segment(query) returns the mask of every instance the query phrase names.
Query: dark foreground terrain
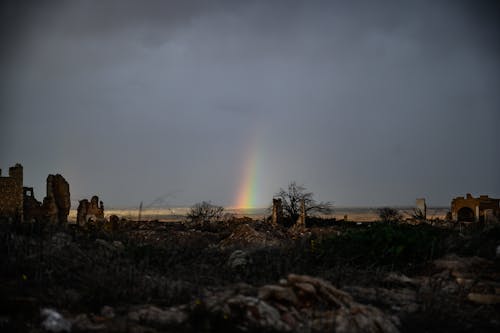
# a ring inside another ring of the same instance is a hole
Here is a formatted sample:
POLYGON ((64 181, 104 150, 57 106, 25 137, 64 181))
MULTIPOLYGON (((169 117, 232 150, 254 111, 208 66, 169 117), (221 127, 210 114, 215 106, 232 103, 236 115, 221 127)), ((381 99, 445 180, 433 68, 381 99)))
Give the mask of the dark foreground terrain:
POLYGON ((496 253, 500 240, 500 225, 474 226, 459 230, 427 225, 396 225, 376 223, 370 225, 340 224, 330 227, 291 231, 248 219, 202 223, 121 222, 116 225, 91 225, 84 227, 4 223, 0 225, 0 332, 323 332, 500 332, 500 261, 496 253))

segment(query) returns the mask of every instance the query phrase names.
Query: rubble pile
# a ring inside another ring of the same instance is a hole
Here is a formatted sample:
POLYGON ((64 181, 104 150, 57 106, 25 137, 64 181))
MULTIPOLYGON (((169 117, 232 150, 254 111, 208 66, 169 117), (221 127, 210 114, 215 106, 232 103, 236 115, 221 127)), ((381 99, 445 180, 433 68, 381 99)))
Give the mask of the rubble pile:
POLYGON ((445 288, 450 291, 463 290, 467 295, 467 299, 474 303, 486 305, 496 304, 500 304, 500 271, 497 263, 493 261, 478 257, 462 257, 452 254, 434 261, 434 266, 439 273, 433 275, 446 281, 445 288))
POLYGON ((235 229, 231 234, 220 242, 219 245, 220 248, 228 248, 233 247, 242 246, 246 248, 253 247, 262 247, 267 246, 269 247, 278 246, 282 243, 279 238, 274 236, 271 232, 258 231, 252 227, 248 224, 242 224, 235 229))
POLYGON ((142 332, 175 331, 214 331, 255 332, 323 332, 329 331, 342 332, 399 332, 397 318, 386 315, 376 307, 355 302, 349 294, 336 288, 324 280, 310 276, 290 274, 286 279, 282 279, 277 285, 265 285, 259 288, 244 284, 239 284, 216 291, 207 292, 201 297, 188 304, 166 308, 162 308, 149 304, 134 306, 127 309, 114 309, 108 306, 104 307, 99 314, 79 314, 67 320, 72 324, 72 331, 83 332, 116 332, 122 330, 142 332))
POLYGON ((450 254, 432 262, 429 268, 428 275, 409 278, 402 274, 390 273, 375 286, 347 286, 342 289, 347 291, 357 300, 361 302, 375 305, 388 312, 402 318, 424 312, 430 312, 457 313, 457 326, 460 321, 469 322, 480 322, 486 325, 497 326, 499 317, 493 314, 500 303, 500 275, 499 262, 477 257, 461 257, 454 254, 450 254), (483 309, 479 313, 477 309, 483 309), (455 307, 460 307, 460 311, 455 307))

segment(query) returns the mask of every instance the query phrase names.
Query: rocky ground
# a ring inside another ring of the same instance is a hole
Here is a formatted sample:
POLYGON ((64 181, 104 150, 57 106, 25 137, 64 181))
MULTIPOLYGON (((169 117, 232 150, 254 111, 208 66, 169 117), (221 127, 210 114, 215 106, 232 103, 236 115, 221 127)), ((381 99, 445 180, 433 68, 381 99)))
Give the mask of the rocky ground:
POLYGON ((136 223, 123 221, 117 226, 88 226, 84 228, 47 225, 1 225, 0 332, 322 332, 436 332, 440 331, 463 332, 500 331, 500 259, 496 251, 500 243, 500 226, 493 225, 454 230, 425 225, 421 226, 375 225, 371 227, 338 224, 328 227, 292 231, 272 226, 266 222, 245 219, 214 223, 166 223, 152 222, 136 223))

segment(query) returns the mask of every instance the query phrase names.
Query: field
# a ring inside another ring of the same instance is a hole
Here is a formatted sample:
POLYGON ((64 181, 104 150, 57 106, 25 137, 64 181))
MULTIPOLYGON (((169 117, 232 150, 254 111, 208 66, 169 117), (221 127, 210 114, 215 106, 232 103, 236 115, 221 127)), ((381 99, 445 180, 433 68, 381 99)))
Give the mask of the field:
MULTIPOLYGON (((335 218, 342 221, 347 214, 348 221, 363 222, 369 222, 378 220, 378 208, 372 207, 336 207, 332 214, 324 217, 327 218, 335 218)), ((177 207, 173 208, 150 208, 141 210, 141 220, 178 221, 184 218, 189 209, 188 207, 177 207)), ((248 209, 226 208, 225 210, 227 213, 236 217, 242 217, 246 216, 255 219, 261 219, 270 215, 270 208, 254 208, 248 209)), ((137 220, 139 215, 139 208, 112 208, 106 210, 106 216, 115 215, 129 219, 133 219, 137 220)), ((428 219, 439 219, 443 220, 449 209, 446 207, 429 207, 427 213, 428 219)), ((401 207, 400 210, 403 214, 405 218, 411 217, 413 207, 401 207)), ((70 210, 69 221, 76 221, 76 210, 70 210)))
POLYGON ((2 268, 0 279, 0 330, 18 332, 68 331, 75 332, 351 332, 457 332, 498 331, 500 327, 500 262, 496 254, 500 232, 500 225, 471 225, 460 228, 435 223, 405 224, 370 223, 362 224, 329 220, 326 227, 312 227, 302 230, 272 225, 266 220, 232 216, 220 221, 139 222, 124 219, 114 226, 107 223, 86 225, 0 224, 0 256, 2 268))

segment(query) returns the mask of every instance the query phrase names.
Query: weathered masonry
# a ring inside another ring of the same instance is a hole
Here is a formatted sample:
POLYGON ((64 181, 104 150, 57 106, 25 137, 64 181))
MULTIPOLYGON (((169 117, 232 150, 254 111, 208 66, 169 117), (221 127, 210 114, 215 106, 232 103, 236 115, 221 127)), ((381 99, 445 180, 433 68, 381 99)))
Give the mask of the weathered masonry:
POLYGON ((9 168, 8 176, 3 177, 0 169, 0 218, 11 220, 23 220, 23 168, 19 163, 14 166, 9 168))
POLYGON ((480 195, 477 199, 468 193, 465 198, 463 197, 457 197, 452 200, 451 209, 452 217, 454 221, 477 222, 489 222, 497 220, 500 216, 500 199, 495 199, 485 195, 480 195))
POLYGON ((103 202, 99 200, 98 196, 93 196, 90 201, 90 202, 86 199, 79 201, 79 205, 77 211, 77 224, 81 225, 89 222, 93 222, 104 221, 104 207, 103 202))
POLYGON ((416 212, 421 214, 422 218, 425 219, 426 219, 427 208, 425 200, 425 198, 420 198, 416 199, 416 212))
POLYGON ((0 220, 15 221, 26 221, 30 222, 35 221, 46 220, 55 223, 66 223, 71 204, 70 199, 69 185, 62 175, 49 175, 47 178, 47 193, 42 203, 36 200, 32 187, 23 187, 23 166, 17 163, 14 167, 9 168, 9 177, 1 177, 1 169, 0 172, 0 220))

